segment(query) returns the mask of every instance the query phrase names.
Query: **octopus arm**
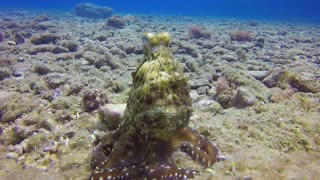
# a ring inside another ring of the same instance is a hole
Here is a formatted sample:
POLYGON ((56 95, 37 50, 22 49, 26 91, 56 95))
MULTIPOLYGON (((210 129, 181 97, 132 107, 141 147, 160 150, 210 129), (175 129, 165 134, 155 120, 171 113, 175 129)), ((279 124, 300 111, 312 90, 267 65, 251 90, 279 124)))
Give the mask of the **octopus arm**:
POLYGON ((174 164, 170 163, 167 162, 167 163, 158 164, 152 168, 148 167, 146 169, 146 178, 149 179, 159 179, 164 180, 181 179, 194 178, 194 175, 198 174, 198 172, 194 170, 189 170, 177 167, 174 164))
POLYGON ((211 166, 214 162, 218 161, 218 148, 211 143, 208 139, 198 134, 193 130, 192 129, 187 127, 182 130, 178 133, 172 138, 171 143, 173 148, 179 144, 180 146, 180 150, 186 153, 194 160, 198 162, 205 167, 211 166))
POLYGON ((121 164, 116 165, 108 168, 104 168, 100 169, 101 168, 95 168, 97 169, 93 170, 89 179, 92 180, 99 180, 123 179, 138 179, 138 178, 143 176, 144 172, 144 167, 136 164, 121 163, 121 164))

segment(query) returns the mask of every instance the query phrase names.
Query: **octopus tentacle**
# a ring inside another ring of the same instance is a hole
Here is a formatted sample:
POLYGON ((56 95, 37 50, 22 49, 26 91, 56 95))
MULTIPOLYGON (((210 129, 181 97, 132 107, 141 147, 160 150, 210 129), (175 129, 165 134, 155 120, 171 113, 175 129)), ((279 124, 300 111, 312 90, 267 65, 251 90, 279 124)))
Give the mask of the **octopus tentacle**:
POLYGON ((94 148, 92 155, 91 168, 94 169, 98 168, 102 168, 106 167, 108 159, 109 154, 110 154, 112 148, 112 144, 104 146, 103 146, 101 142, 94 148))
POLYGON ((101 179, 105 180, 117 179, 121 180, 130 179, 154 179, 169 180, 184 179, 193 178, 198 172, 194 170, 190 170, 177 167, 171 163, 164 163, 158 164, 151 166, 147 166, 143 164, 139 165, 134 165, 126 163, 122 163, 112 167, 106 168, 101 169, 97 168, 93 171, 91 175, 90 180, 101 180, 101 179))
POLYGON ((96 169, 92 171, 91 176, 89 179, 92 180, 107 180, 116 179, 120 180, 133 179, 138 179, 143 176, 144 172, 144 168, 142 165, 134 164, 122 163, 111 167, 105 168, 99 169, 101 168, 96 168, 96 169))
POLYGON ((211 143, 208 139, 198 134, 193 130, 190 128, 185 128, 179 132, 180 133, 175 136, 176 141, 178 140, 182 141, 181 145, 180 146, 180 150, 188 154, 194 160, 198 162, 205 167, 211 166, 214 162, 218 161, 218 148, 211 143))
POLYGON ((169 180, 182 179, 193 178, 198 172, 194 170, 189 170, 177 167, 174 164, 170 163, 166 162, 168 163, 157 164, 154 168, 146 167, 146 178, 149 179, 154 179, 169 180))

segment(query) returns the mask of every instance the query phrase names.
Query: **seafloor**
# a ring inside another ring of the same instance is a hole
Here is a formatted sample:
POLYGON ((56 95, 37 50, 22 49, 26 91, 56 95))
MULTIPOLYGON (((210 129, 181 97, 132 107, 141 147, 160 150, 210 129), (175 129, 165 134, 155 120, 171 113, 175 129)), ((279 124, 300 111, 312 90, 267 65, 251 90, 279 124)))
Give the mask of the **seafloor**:
POLYGON ((190 92, 194 102, 194 111, 189 125, 217 145, 226 160, 215 163, 206 170, 181 152, 177 151, 171 161, 181 167, 199 170, 202 174, 195 179, 316 179, 320 177, 320 108, 319 104, 320 60, 320 25, 309 23, 282 22, 242 20, 226 18, 205 18, 122 15, 126 25, 122 28, 115 28, 109 25, 102 19, 96 20, 77 17, 70 13, 55 13, 37 14, 26 11, 8 11, 0 13, 0 30, 2 34, 0 47, 0 179, 87 179, 90 174, 90 160, 95 141, 117 122, 104 117, 108 110, 121 111, 127 99, 131 83, 131 74, 143 56, 142 43, 141 39, 143 32, 157 32, 168 31, 172 38, 171 49, 178 61, 182 64, 185 74, 189 76, 190 92))

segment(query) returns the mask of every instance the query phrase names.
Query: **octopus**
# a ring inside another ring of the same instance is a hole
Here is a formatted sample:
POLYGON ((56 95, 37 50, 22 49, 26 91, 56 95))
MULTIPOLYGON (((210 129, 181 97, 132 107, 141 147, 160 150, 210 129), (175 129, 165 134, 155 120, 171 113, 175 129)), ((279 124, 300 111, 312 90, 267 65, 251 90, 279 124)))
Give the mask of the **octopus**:
POLYGON ((181 168, 177 166, 169 160, 173 153, 177 150, 187 153, 192 159, 200 164, 205 168, 218 161, 218 148, 211 143, 208 139, 200 135, 194 130, 188 126, 192 112, 192 100, 189 94, 188 78, 183 73, 183 69, 174 57, 169 48, 171 39, 168 32, 163 32, 158 34, 148 33, 144 33, 142 40, 144 51, 144 55, 142 61, 137 67, 136 71, 132 74, 133 81, 127 105, 118 128, 111 133, 109 140, 102 141, 94 148, 92 158, 92 171, 89 179, 95 180, 106 179, 185 179, 192 178, 200 172, 194 170, 181 168))

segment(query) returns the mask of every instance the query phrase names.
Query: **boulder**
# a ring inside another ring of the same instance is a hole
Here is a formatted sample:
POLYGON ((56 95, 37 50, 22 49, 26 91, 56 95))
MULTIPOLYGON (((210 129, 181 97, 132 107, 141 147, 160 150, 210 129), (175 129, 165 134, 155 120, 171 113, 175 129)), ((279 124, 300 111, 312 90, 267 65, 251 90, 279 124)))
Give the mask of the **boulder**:
POLYGON ((107 18, 111 16, 113 11, 113 9, 109 7, 99 6, 89 3, 79 3, 81 4, 77 4, 75 8, 75 12, 77 16, 89 18, 97 18, 95 19, 102 18, 107 18))

